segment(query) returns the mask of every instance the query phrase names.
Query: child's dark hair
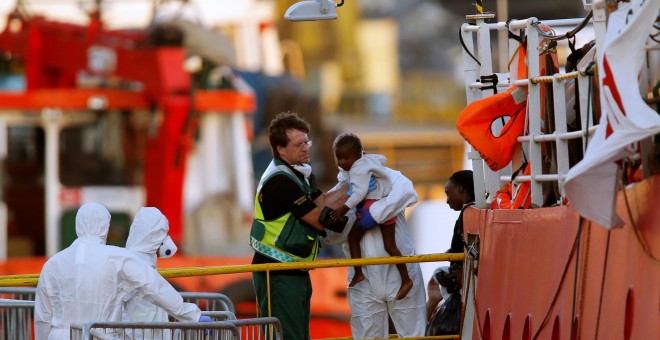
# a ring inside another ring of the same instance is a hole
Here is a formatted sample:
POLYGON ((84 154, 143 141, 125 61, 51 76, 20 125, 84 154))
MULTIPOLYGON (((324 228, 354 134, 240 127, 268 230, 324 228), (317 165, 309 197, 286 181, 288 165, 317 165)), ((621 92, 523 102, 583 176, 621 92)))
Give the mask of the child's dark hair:
POLYGON ((469 196, 470 194, 471 201, 475 201, 474 183, 473 174, 472 170, 461 170, 452 174, 448 181, 461 186, 468 192, 469 196))
POLYGON ((348 148, 351 152, 355 152, 357 154, 361 155, 363 152, 361 141, 358 136, 352 133, 343 133, 338 135, 335 140, 333 144, 333 149, 336 150, 339 148, 348 148))

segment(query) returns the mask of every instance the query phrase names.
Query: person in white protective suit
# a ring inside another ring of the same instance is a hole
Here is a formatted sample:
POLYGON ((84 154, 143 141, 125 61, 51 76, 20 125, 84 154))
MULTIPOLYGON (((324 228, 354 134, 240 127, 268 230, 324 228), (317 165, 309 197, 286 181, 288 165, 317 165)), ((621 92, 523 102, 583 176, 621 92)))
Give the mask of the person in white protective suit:
MULTIPOLYGON (((174 255, 178 249, 168 234, 169 228, 168 220, 159 209, 152 207, 144 207, 139 209, 131 225, 125 248, 131 251, 138 257, 144 261, 146 265, 156 268, 157 257, 162 258, 168 258, 174 255)), ((141 296, 137 295, 131 298, 124 305, 124 310, 122 314, 122 321, 131 322, 169 322, 168 313, 141 296)), ((167 330, 156 330, 144 333, 140 330, 136 330, 135 336, 128 337, 134 339, 171 339, 171 332, 167 330)))
MULTIPOLYGON (((353 338, 388 338, 388 315, 390 315, 399 337, 419 337, 424 336, 426 324, 426 298, 425 287, 420 265, 416 263, 407 263, 407 270, 414 286, 402 300, 395 300, 401 283, 401 277, 394 265, 371 265, 362 267, 366 279, 352 287, 348 287, 348 298, 351 309, 351 329, 353 338)), ((380 223, 396 216, 395 240, 403 256, 416 254, 405 220, 404 211, 408 207, 416 203, 418 198, 411 181, 398 171, 386 168, 393 185, 390 194, 372 205, 368 211, 364 211, 361 223, 368 223, 369 217, 373 217, 373 223, 380 223)), ((378 228, 372 228, 362 237, 361 244, 363 258, 389 256, 383 246, 382 236, 378 228)), ((329 230, 325 242, 331 244, 341 243, 346 258, 350 257, 347 236, 351 228, 346 228, 340 235, 329 230)), ((339 183, 331 190, 340 190, 345 185, 346 177, 341 170, 338 176, 339 183)), ((347 226, 352 225, 356 214, 349 211, 347 215, 350 219, 347 226)), ((351 282, 354 272, 350 266, 346 283, 351 282)))
POLYGON ((94 321, 121 321, 122 305, 134 294, 139 294, 149 301, 164 309, 171 315, 182 321, 200 321, 201 311, 195 304, 185 303, 179 293, 152 267, 126 249, 105 244, 109 230, 110 214, 104 206, 94 203, 87 203, 79 208, 76 216, 75 227, 78 238, 70 246, 51 257, 43 266, 36 291, 34 323, 36 340, 57 340, 70 338, 70 324, 94 321))

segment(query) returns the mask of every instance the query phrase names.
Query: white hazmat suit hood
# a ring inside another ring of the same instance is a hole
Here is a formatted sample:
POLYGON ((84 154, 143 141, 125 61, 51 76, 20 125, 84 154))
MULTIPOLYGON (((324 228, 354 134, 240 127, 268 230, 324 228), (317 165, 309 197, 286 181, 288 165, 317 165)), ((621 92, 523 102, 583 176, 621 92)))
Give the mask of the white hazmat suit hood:
POLYGON ((169 225, 167 218, 156 207, 143 207, 138 211, 130 228, 129 234, 126 244, 126 249, 133 251, 139 257, 154 267, 156 266, 156 258, 162 253, 161 257, 171 257, 176 251, 176 247, 168 235, 169 225), (160 253, 159 250, 163 245, 166 250, 160 253))
POLYGON ((88 240, 92 242, 96 241, 102 244, 106 244, 110 223, 111 216, 108 210, 102 205, 95 203, 87 203, 80 207, 77 213, 75 221, 75 228, 78 240, 88 240))
POLYGON ((171 315, 182 321, 198 321, 201 313, 196 305, 183 302, 181 295, 153 268, 126 249, 104 244, 109 228, 110 214, 104 206, 88 202, 79 209, 76 218, 76 231, 79 237, 72 245, 51 257, 43 266, 36 291, 34 323, 36 340, 52 340, 69 339, 69 327, 71 323, 85 323, 91 321, 121 321, 122 306, 132 295, 138 295, 164 309, 171 315))
MULTIPOLYGON (((171 257, 176 251, 176 247, 168 235, 169 227, 168 220, 159 209, 152 207, 143 207, 138 211, 130 228, 129 234, 126 244, 126 248, 134 253, 147 264, 156 269, 157 254, 162 253, 162 257, 171 257)), ((124 304, 124 310, 122 314, 122 321, 131 322, 168 322, 168 316, 166 311, 140 296, 136 295, 124 304)), ((137 331, 126 338, 131 339, 168 339, 172 336, 170 330, 157 330, 143 334, 141 330, 135 330, 137 331)))

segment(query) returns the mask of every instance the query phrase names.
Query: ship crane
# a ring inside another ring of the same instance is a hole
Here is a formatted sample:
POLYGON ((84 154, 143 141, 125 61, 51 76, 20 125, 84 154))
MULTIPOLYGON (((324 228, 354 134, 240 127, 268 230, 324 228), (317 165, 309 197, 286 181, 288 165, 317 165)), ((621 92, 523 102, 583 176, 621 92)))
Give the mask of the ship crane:
MULTIPOLYGON (((99 10, 100 0, 90 14, 87 26, 50 21, 43 17, 28 15, 22 1, 18 1, 15 11, 8 16, 5 30, 0 33, 0 49, 6 65, 20 70, 24 85, 12 92, 0 91, 0 121, 6 126, 41 126, 45 136, 45 151, 44 190, 46 255, 51 256, 61 248, 60 220, 67 203, 78 204, 91 199, 107 204, 110 209, 124 205, 135 207, 142 205, 159 207, 169 220, 171 237, 179 244, 182 239, 184 185, 187 155, 192 151, 197 126, 199 130, 198 157, 204 160, 201 182, 206 184, 206 190, 214 190, 223 185, 216 178, 223 175, 235 185, 233 191, 238 205, 245 212, 250 212, 252 203, 252 168, 249 145, 250 123, 249 113, 253 111, 255 104, 253 93, 231 89, 205 88, 194 84, 194 76, 184 66, 189 57, 182 46, 153 44, 153 30, 111 30, 104 27, 99 10), (93 122, 106 113, 117 111, 145 118, 150 136, 139 136, 145 142, 144 154, 136 157, 143 167, 142 186, 131 185, 123 188, 98 188, 94 190, 78 187, 66 187, 60 181, 60 147, 61 131, 65 128, 93 122), (224 173, 227 166, 231 172, 224 173)), ((7 235, 5 215, 0 234, 7 235)))

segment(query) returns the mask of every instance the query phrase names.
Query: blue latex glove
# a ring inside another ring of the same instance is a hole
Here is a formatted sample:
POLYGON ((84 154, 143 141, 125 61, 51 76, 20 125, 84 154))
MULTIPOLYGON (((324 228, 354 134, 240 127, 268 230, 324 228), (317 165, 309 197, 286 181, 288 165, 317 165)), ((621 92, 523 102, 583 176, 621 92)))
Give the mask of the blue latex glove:
POLYGON ((374 219, 370 212, 369 213, 369 209, 358 209, 358 212, 362 214, 361 218, 358 223, 358 227, 362 228, 363 229, 369 229, 377 225, 378 224, 374 219))
MULTIPOLYGON (((199 319, 198 322, 213 322, 213 320, 211 317, 202 315, 199 319)), ((213 330, 206 329, 205 331, 204 329, 204 335, 209 335, 213 334, 213 330)))

